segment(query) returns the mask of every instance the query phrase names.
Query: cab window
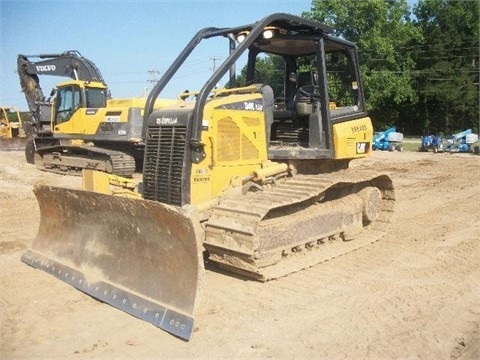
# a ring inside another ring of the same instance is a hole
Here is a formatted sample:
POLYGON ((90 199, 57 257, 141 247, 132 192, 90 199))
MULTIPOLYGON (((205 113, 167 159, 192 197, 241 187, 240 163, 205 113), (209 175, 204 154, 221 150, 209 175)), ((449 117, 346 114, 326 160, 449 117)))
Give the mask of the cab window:
POLYGON ((87 108, 102 108, 106 106, 106 89, 92 88, 87 87, 85 90, 86 92, 87 108))
POLYGON ((80 88, 77 86, 69 86, 58 89, 57 93, 56 104, 56 112, 55 123, 58 124, 68 121, 71 117, 74 112, 80 107, 80 88))

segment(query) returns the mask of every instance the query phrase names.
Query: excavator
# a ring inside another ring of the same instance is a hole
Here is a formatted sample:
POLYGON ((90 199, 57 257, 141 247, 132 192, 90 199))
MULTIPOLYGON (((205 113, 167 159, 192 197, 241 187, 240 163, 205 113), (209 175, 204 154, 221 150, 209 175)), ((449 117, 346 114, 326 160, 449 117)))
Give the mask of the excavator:
POLYGON ((49 273, 91 296, 148 322, 184 340, 190 340, 206 269, 230 272, 238 277, 264 282, 298 272, 376 241, 386 234, 394 208, 395 192, 390 176, 349 164, 371 155, 373 131, 371 120, 366 113, 355 43, 331 35, 332 28, 318 22, 287 14, 275 13, 248 25, 220 28, 208 27, 196 33, 150 92, 144 110, 143 136, 145 144, 143 178, 129 196, 118 195, 110 186, 100 192, 96 186, 106 174, 85 169, 83 190, 40 185, 34 188, 42 217, 37 235, 21 258, 25 263, 49 273), (181 90, 177 105, 154 109, 155 101, 183 66, 188 66, 197 46, 215 39, 226 43, 226 59, 205 80, 198 91, 181 90), (281 64, 272 74, 282 74, 282 80, 277 83, 257 65, 274 56, 281 64), (236 68, 245 60, 244 77, 236 75, 236 68))
POLYGON ((0 106, 0 150, 17 150, 25 146, 25 139, 26 135, 22 125, 22 120, 21 115, 17 107, 11 106, 0 106))
MULTIPOLYGON (((127 177, 131 176, 136 169, 141 169, 144 145, 141 136, 143 110, 146 99, 139 98, 125 99, 112 99, 107 86, 99 70, 92 61, 84 57, 77 51, 67 51, 60 54, 17 55, 17 63, 21 86, 26 98, 33 120, 27 128, 28 137, 25 152, 27 162, 36 164, 39 169, 64 174, 81 175, 81 169, 93 169, 127 177), (70 79, 58 84, 47 99, 40 86, 40 76, 62 76, 70 79), (31 61, 38 57, 40 61, 31 61)), ((163 103, 170 104, 166 99, 163 103)))

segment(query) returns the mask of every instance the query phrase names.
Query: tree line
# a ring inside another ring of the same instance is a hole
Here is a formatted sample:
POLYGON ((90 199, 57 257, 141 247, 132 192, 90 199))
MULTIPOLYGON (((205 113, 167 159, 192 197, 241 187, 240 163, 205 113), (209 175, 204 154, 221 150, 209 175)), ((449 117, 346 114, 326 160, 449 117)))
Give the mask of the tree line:
MULTIPOLYGON (((410 7, 407 0, 312 0, 311 10, 303 12, 302 17, 324 23, 334 28, 333 35, 355 42, 357 46, 367 109, 376 130, 384 130, 396 125, 398 131, 411 135, 434 133, 447 135, 470 128, 479 133, 480 120, 479 75, 479 0, 419 0, 410 7)), ((260 70, 258 81, 267 79, 277 96, 282 95, 283 85, 283 60, 275 55, 257 60, 256 68, 260 70)), ((246 73, 245 67, 237 78, 237 84, 245 83, 246 73)))
POLYGON ((419 0, 411 8, 406 0, 368 0, 356 1, 334 0, 313 0, 310 11, 304 12, 301 16, 328 24, 334 28, 334 35, 345 38, 357 44, 367 106, 375 128, 380 130, 393 126, 407 134, 420 134, 431 132, 448 134, 471 128, 478 133, 480 120, 479 75, 479 2, 475 0, 419 0))

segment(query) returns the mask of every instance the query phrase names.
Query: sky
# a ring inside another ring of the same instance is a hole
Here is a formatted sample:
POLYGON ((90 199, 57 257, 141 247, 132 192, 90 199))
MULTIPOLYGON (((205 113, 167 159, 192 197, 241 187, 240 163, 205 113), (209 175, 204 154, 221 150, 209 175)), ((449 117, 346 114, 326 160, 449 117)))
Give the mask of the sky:
MULTIPOLYGON (((229 27, 250 24, 270 14, 280 12, 299 15, 311 8, 312 0, 181 0, 32 0, 0 0, 0 106, 17 106, 22 111, 29 111, 19 83, 16 60, 18 54, 33 55, 59 53, 69 50, 76 50, 95 63, 100 70, 114 98, 144 97, 154 85, 152 81, 159 78, 198 30, 207 27, 229 27)), ((162 92, 161 97, 174 97, 184 90, 200 90, 204 74, 212 74, 212 68, 224 60, 228 49, 226 41, 223 47, 218 44, 204 46, 189 59, 188 72, 179 78, 179 88, 162 92)), ((68 79, 52 76, 40 76, 40 84, 46 97, 55 84, 68 79)))

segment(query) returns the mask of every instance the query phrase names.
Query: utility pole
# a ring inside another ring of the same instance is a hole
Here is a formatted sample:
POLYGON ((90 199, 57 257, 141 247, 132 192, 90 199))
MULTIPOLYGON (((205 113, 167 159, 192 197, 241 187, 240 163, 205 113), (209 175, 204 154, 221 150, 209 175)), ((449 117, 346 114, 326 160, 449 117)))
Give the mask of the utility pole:
MULTIPOLYGON (((148 75, 149 73, 150 78, 145 81, 148 83, 156 84, 159 80, 160 71, 154 68, 147 70, 148 75)), ((148 89, 149 88, 145 87, 142 97, 145 97, 148 91, 148 89)))
POLYGON ((221 58, 213 56, 215 57, 211 57, 210 59, 212 62, 212 67, 210 67, 210 70, 212 70, 212 72, 215 72, 216 68, 216 61, 221 60, 219 59, 221 58))

